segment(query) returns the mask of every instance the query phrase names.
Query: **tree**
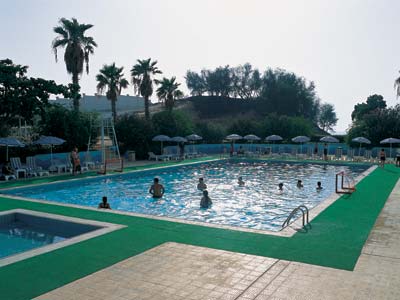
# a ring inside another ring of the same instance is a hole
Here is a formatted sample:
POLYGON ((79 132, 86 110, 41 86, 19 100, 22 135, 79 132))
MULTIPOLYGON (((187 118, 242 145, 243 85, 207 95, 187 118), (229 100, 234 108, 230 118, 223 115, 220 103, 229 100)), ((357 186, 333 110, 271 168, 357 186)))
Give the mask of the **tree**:
POLYGON ((205 81, 203 77, 197 73, 189 70, 186 74, 185 81, 186 79, 186 84, 192 96, 202 96, 206 91, 207 90, 205 81))
POLYGON ((97 114, 93 113, 79 112, 72 111, 58 105, 49 105, 46 109, 42 118, 39 122, 39 133, 43 135, 56 136, 64 139, 68 142, 62 147, 65 149, 70 149, 75 146, 81 149, 86 149, 90 135, 92 141, 96 141, 97 137, 97 129, 90 124, 96 122, 97 114))
MULTIPOLYGON (((72 82, 74 85, 79 86, 79 75, 83 73, 84 62, 86 65, 86 72, 89 73, 89 55, 94 53, 94 47, 97 47, 97 44, 92 37, 85 36, 85 31, 93 27, 91 24, 81 24, 73 17, 71 21, 62 17, 59 21, 59 26, 54 27, 53 31, 59 35, 53 40, 52 45, 56 60, 58 59, 57 54, 58 48, 65 48, 64 60, 68 74, 72 74, 72 82)), ((73 105, 75 110, 79 111, 79 101, 80 97, 79 93, 79 89, 75 89, 76 94, 73 95, 73 105)))
POLYGON ((164 102, 164 103, 166 107, 169 111, 172 111, 175 101, 175 99, 180 99, 183 95, 183 93, 178 88, 180 84, 176 82, 176 77, 173 77, 170 79, 164 77, 161 81, 157 80, 155 82, 160 85, 156 92, 159 99, 164 102))
POLYGON ((152 121, 155 133, 160 134, 164 134, 170 136, 185 136, 193 133, 194 126, 192 121, 189 116, 182 112, 183 111, 175 110, 171 112, 165 111, 155 113, 152 117, 152 121))
POLYGON ((315 92, 315 86, 313 82, 307 83, 305 79, 294 74, 281 69, 271 70, 273 69, 268 69, 264 74, 262 79, 263 81, 262 89, 260 97, 265 101, 267 111, 290 116, 302 116, 311 120, 315 119, 317 112, 315 108, 315 104, 318 99, 315 92))
POLYGON ((332 104, 325 103, 320 106, 320 110, 318 118, 318 124, 320 128, 324 131, 332 131, 334 126, 337 124, 338 119, 336 115, 336 113, 332 104))
POLYGON ((163 73, 156 67, 157 61, 151 61, 151 58, 145 60, 137 60, 138 63, 131 69, 132 82, 134 86, 136 93, 141 95, 144 99, 145 105, 145 116, 146 120, 150 120, 149 105, 149 99, 153 92, 153 81, 152 76, 163 73))
POLYGON ((121 93, 121 90, 129 85, 129 82, 123 78, 123 67, 119 68, 114 63, 110 65, 104 65, 102 69, 100 69, 99 74, 95 76, 98 83, 97 86, 97 90, 101 95, 106 89, 106 97, 111 101, 111 105, 114 123, 116 123, 117 118, 116 103, 118 97, 121 93))
POLYGON ((156 134, 153 129, 152 123, 139 116, 135 114, 126 114, 120 117, 119 117, 115 126, 116 133, 118 137, 118 141, 121 146, 120 151, 133 150, 136 152, 136 157, 140 159, 148 159, 148 151, 155 151, 150 147, 159 146, 151 142, 151 140, 156 134))
POLYGON ((9 59, 4 60, 0 60, 0 122, 4 127, 16 124, 17 118, 23 118, 28 124, 32 124, 34 116, 39 115, 43 115, 45 108, 49 105, 48 101, 51 95, 55 95, 62 94, 65 98, 71 95, 72 84, 68 87, 63 85, 57 85, 55 82, 39 78, 28 78, 26 74, 29 67, 15 64, 9 59))
POLYGON ((354 106, 354 109, 351 115, 353 121, 357 121, 362 119, 365 115, 377 110, 384 109, 385 109, 387 105, 385 100, 384 100, 383 96, 375 94, 370 96, 366 99, 366 103, 359 103, 354 106))
POLYGON ((364 115, 363 118, 353 122, 348 134, 348 141, 357 136, 364 136, 371 140, 372 144, 378 146, 381 140, 386 137, 396 137, 400 136, 400 105, 397 105, 394 107, 385 108, 377 110, 374 110, 369 113, 364 115))
POLYGON ((262 85, 262 81, 260 72, 256 69, 253 70, 251 64, 247 63, 242 66, 237 67, 232 70, 233 78, 233 92, 235 96, 237 95, 243 99, 253 99, 259 97, 261 90, 262 85))
POLYGON ((206 75, 205 76, 206 83, 210 94, 216 96, 228 97, 232 91, 233 87, 232 72, 228 65, 224 67, 219 67, 214 70, 216 71, 206 71, 202 73, 206 75))

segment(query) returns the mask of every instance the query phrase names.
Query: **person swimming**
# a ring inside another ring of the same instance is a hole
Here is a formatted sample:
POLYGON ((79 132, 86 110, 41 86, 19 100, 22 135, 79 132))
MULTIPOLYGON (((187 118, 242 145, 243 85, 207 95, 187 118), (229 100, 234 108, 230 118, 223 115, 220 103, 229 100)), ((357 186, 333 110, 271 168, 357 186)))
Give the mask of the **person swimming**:
POLYGON ((159 184, 159 180, 158 178, 154 178, 153 182, 155 182, 151 186, 149 190, 149 192, 153 197, 154 198, 161 198, 163 195, 165 191, 163 185, 159 184))
POLYGON ((297 188, 303 188, 304 187, 302 183, 302 180, 298 180, 297 183, 297 188))
POLYGON ((205 190, 203 192, 203 197, 201 198, 200 205, 201 208, 209 208, 212 204, 212 202, 209 196, 208 197, 208 192, 209 191, 205 190))
POLYGON ((202 191, 206 189, 207 189, 207 185, 205 183, 203 178, 199 178, 199 181, 197 185, 197 189, 202 191))
POLYGON ((323 189, 322 185, 320 181, 318 181, 317 184, 316 190, 319 191, 323 189))
POLYGON ((240 186, 244 186, 245 185, 245 181, 244 183, 242 176, 239 176, 238 181, 238 185, 240 186))

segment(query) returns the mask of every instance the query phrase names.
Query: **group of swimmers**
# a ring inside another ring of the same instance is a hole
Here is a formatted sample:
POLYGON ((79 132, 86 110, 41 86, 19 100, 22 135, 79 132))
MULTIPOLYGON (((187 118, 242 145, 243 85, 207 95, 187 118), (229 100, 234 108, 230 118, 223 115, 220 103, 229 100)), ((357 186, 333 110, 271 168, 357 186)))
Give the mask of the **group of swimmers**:
MULTIPOLYGON (((323 189, 322 184, 319 180, 317 183, 316 191, 321 191, 323 189)), ((304 186, 302 182, 302 180, 298 180, 297 183, 297 188, 303 188, 304 186)), ((283 183, 279 183, 278 186, 279 191, 283 191, 283 183)))
MULTIPOLYGON (((200 177, 196 188, 204 193, 200 201, 200 208, 208 208, 212 205, 212 201, 208 194, 207 188, 207 184, 204 182, 204 178, 200 177)), ((164 195, 165 191, 164 186, 159 183, 159 178, 154 178, 153 183, 150 187, 149 192, 153 198, 160 198, 164 195)), ((107 209, 111 209, 110 205, 107 201, 107 197, 104 196, 101 203, 99 204, 98 208, 107 209)), ((245 182, 240 175, 237 182, 239 186, 244 186, 245 182)), ((316 190, 319 191, 323 189, 322 184, 318 180, 316 190)), ((297 180, 297 188, 304 188, 303 184, 301 180, 297 180)), ((282 193, 284 184, 279 182, 278 186, 278 190, 282 193)))

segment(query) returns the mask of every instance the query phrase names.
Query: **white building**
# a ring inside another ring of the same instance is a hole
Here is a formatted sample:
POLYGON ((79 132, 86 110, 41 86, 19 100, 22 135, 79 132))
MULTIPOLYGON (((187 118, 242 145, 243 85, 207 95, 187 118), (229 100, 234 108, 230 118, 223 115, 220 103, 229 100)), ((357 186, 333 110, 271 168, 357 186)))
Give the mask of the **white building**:
MULTIPOLYGON (((111 106, 111 102, 105 96, 101 96, 97 95, 91 96, 83 94, 82 98, 80 100, 80 110, 86 112, 96 112, 100 114, 104 117, 112 117, 111 106)), ((144 112, 144 99, 140 97, 135 96, 123 95, 119 95, 116 104, 117 115, 121 115, 136 112, 144 112)), ((66 108, 71 109, 73 108, 73 102, 71 99, 59 98, 58 97, 54 100, 50 100, 50 103, 59 104, 66 108)))

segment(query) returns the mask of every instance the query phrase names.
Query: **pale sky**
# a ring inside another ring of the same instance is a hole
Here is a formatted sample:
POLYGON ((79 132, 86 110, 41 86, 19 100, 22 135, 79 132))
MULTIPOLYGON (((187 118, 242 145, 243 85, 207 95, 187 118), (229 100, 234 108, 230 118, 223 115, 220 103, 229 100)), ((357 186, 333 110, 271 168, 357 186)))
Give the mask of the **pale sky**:
MULTIPOLYGON (((151 58, 159 61, 159 67, 167 78, 175 75, 187 93, 184 77, 187 70, 199 71, 203 68, 213 68, 226 65, 235 66, 248 62, 263 71, 268 67, 286 69, 315 82, 318 95, 325 102, 334 104, 339 119, 336 131, 344 131, 351 122, 351 113, 355 104, 364 101, 371 94, 382 94, 390 107, 400 101, 396 100, 393 84, 400 68, 400 40, 398 36, 400 28, 400 0, 298 0, 286 1, 248 0, 244 1, 230 0, 126 0, 76 0, 72 1, 42 0, 0 0, 0 59, 9 58, 16 63, 29 66, 28 76, 47 78, 67 85, 71 80, 65 69, 62 53, 56 65, 50 45, 55 36, 52 29, 61 17, 71 18, 76 17, 79 22, 96 25, 86 33, 93 37, 99 45, 91 59, 89 75, 84 74, 81 79, 82 93, 94 94, 96 85, 95 76, 102 65, 114 62, 119 66, 125 66, 126 77, 137 59, 151 58)), ((124 93, 133 94, 133 88, 129 87, 124 93)))

